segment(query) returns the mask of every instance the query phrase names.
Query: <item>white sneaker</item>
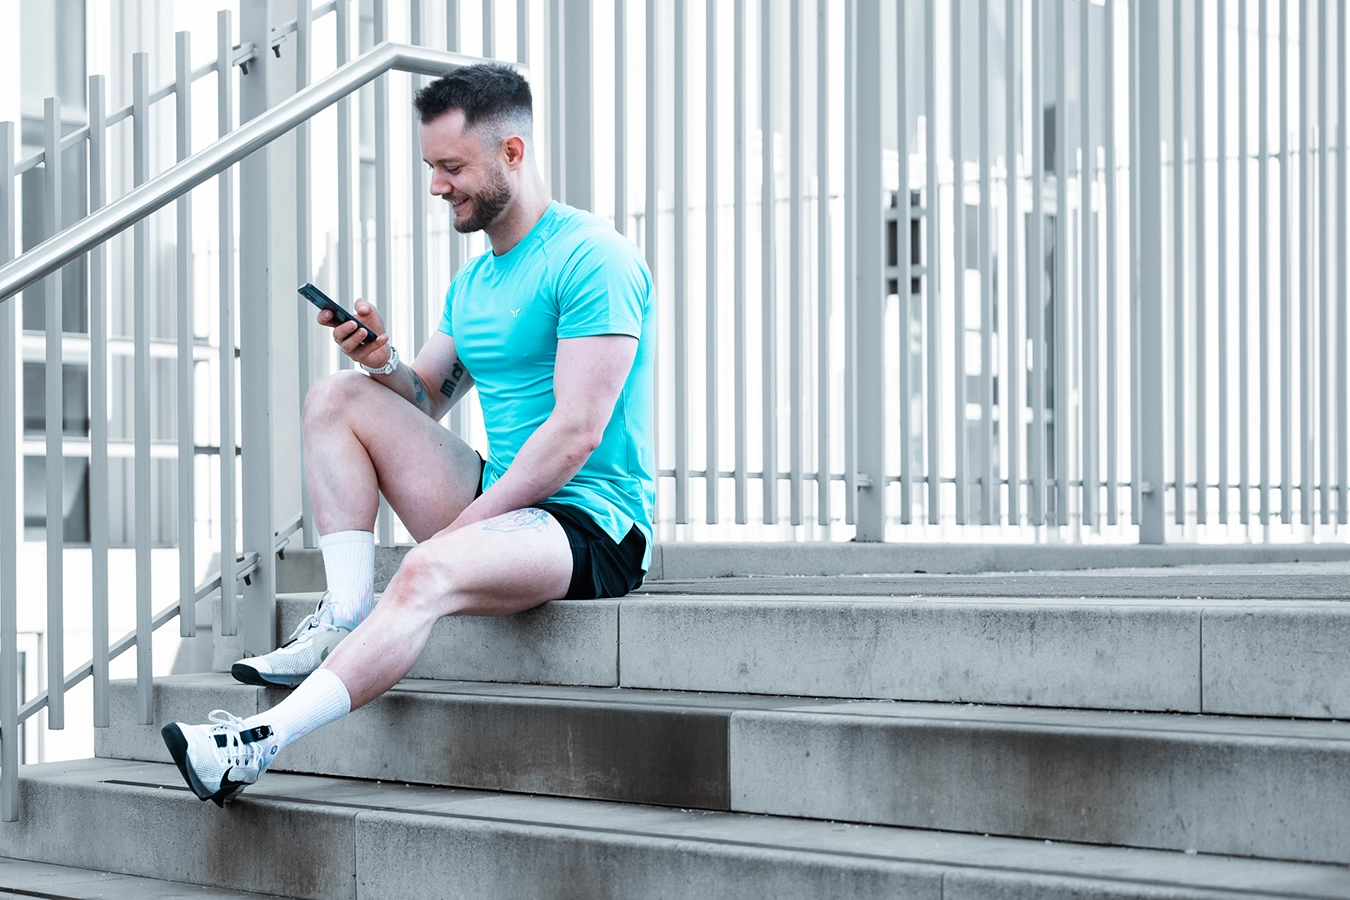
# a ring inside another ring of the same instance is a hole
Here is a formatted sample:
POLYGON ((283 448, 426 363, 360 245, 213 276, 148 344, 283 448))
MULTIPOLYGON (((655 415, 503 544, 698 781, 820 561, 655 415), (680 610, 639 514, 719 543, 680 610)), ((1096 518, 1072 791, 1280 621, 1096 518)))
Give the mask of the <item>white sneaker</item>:
POLYGON ((326 607, 328 596, 326 592, 314 612, 303 620, 282 647, 262 656, 243 659, 233 664, 231 671, 235 679, 246 684, 268 686, 296 686, 321 665, 341 640, 351 633, 351 629, 333 624, 330 610, 326 607))
POLYGON ((273 730, 265 725, 249 729, 244 727, 243 720, 223 710, 214 710, 209 717, 212 724, 194 725, 171 723, 160 731, 175 763, 189 786, 202 801, 211 800, 221 807, 247 785, 256 782, 274 757, 279 747, 277 741, 267 742, 273 730))

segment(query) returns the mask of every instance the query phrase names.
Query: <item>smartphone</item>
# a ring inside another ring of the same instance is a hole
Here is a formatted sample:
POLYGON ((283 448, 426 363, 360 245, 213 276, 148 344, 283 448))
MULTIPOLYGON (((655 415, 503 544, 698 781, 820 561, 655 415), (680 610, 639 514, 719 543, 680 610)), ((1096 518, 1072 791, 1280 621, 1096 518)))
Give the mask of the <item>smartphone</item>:
POLYGON ((379 337, 374 334, 350 312, 330 298, 319 289, 311 283, 307 283, 297 289, 300 294, 321 310, 327 310, 332 314, 335 326, 350 321, 356 322, 360 327, 365 329, 365 336, 360 343, 365 344, 373 342, 379 337))

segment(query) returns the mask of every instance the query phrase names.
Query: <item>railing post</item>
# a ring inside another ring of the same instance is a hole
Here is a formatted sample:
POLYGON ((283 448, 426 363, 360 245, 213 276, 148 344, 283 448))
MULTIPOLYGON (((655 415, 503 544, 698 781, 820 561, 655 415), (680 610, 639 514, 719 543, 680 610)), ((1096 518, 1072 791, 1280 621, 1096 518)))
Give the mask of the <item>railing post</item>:
MULTIPOLYGON (((18 449, 16 388, 19 378, 16 325, 16 296, 0 300, 0 460, 0 537, 0 559, 8 562, 0 568, 0 821, 17 822, 19 809, 17 772, 19 752, 17 657, 17 573, 18 534, 17 469, 18 449)), ((16 129, 14 122, 4 121, 0 123, 0 190, 0 265, 13 258, 16 244, 15 174, 16 129)))
POLYGON ((1162 158, 1161 153, 1161 47, 1160 11, 1156 3, 1139 3, 1138 54, 1137 58, 1139 94, 1134 127, 1139 133, 1139 255, 1140 438, 1141 456, 1136 477, 1141 480, 1140 543, 1159 544, 1165 542, 1164 423, 1163 336, 1162 158))
POLYGON ((856 12, 856 42, 851 64, 856 66, 855 93, 857 108, 854 118, 856 161, 855 175, 856 197, 852 207, 855 218, 855 282, 857 342, 857 457, 859 474, 867 479, 859 484, 856 511, 856 540, 879 541, 885 540, 886 448, 884 330, 885 296, 883 246, 881 99, 881 13, 879 0, 860 0, 856 12))
POLYGON ((561 21, 555 21, 552 27, 561 29, 562 108, 557 111, 556 126, 563 129, 562 180, 561 198, 568 204, 582 209, 594 210, 592 122, 593 118, 593 53, 591 0, 568 0, 558 4, 561 21))
MULTIPOLYGON (((244 586, 241 619, 242 649, 246 656, 269 652, 275 645, 275 560, 272 552, 274 485, 273 459, 272 332, 272 189, 271 185, 270 148, 250 155, 240 162, 239 255, 240 375, 243 551, 258 553, 258 565, 244 586)), ((270 69, 275 59, 270 48, 271 0, 242 0, 240 42, 252 42, 258 51, 239 83, 239 104, 241 125, 259 116, 271 105, 268 87, 270 69)))

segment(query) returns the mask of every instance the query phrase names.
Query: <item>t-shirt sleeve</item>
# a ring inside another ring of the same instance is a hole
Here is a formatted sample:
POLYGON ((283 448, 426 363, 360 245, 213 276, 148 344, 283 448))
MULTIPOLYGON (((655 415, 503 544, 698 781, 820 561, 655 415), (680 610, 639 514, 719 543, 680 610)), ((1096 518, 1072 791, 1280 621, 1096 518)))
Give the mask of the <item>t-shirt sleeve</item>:
POLYGON ((446 292, 441 320, 438 327, 441 332, 453 337, 452 317, 453 307, 453 300, 457 278, 451 281, 451 283, 446 292))
POLYGON ((568 259, 561 272, 557 337, 561 339, 619 334, 640 338, 643 320, 651 289, 650 277, 635 247, 619 234, 597 236, 580 244, 568 259))

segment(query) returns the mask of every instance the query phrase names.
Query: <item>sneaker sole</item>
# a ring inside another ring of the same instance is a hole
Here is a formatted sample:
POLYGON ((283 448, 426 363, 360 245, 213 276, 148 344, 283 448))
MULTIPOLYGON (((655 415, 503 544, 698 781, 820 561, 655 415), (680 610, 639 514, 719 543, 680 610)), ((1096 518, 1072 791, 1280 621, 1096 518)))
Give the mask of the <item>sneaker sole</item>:
POLYGON ((270 673, 261 673, 254 667, 241 663, 234 663, 231 669, 231 673, 235 680, 247 685, 281 687, 295 687, 308 677, 308 674, 286 675, 270 673))
POLYGON ((219 790, 213 792, 201 782, 191 765, 187 754, 188 742, 177 723, 172 723, 161 728, 161 735, 176 765, 189 787, 201 801, 211 800, 221 807, 243 788, 243 784, 230 782, 227 777, 223 779, 219 790))

